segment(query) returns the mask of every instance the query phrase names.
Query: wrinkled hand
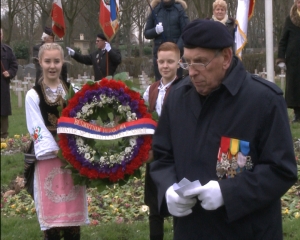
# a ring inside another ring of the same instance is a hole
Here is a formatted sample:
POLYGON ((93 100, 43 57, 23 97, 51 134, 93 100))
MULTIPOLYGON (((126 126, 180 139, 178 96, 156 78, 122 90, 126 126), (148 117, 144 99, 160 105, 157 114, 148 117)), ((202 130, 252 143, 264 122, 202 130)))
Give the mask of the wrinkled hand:
POLYGON ((185 194, 183 195, 187 197, 193 195, 198 195, 198 198, 201 202, 202 200, 201 205, 204 209, 209 210, 214 210, 225 204, 224 203, 223 197, 222 195, 219 184, 217 181, 209 181, 206 185, 189 190, 184 193, 185 194))
POLYGON ((157 24, 155 28, 157 34, 160 34, 164 31, 163 26, 161 23, 159 24, 157 24))
POLYGON ((105 43, 105 49, 108 53, 111 49, 111 47, 110 43, 106 42, 105 43))
POLYGON ((75 51, 71 48, 70 47, 66 47, 68 51, 68 53, 70 56, 74 56, 75 55, 75 51))
POLYGON ((7 71, 3 71, 2 73, 5 78, 9 78, 10 76, 9 72, 7 71))
POLYGON ((280 62, 279 64, 278 62, 278 67, 282 68, 286 68, 284 67, 286 66, 284 62, 280 62))
POLYGON ((196 204, 196 199, 194 198, 190 199, 181 197, 174 191, 173 186, 170 186, 166 192, 165 197, 166 195, 166 201, 168 208, 169 212, 174 216, 179 217, 186 216, 193 212, 191 208, 196 204))

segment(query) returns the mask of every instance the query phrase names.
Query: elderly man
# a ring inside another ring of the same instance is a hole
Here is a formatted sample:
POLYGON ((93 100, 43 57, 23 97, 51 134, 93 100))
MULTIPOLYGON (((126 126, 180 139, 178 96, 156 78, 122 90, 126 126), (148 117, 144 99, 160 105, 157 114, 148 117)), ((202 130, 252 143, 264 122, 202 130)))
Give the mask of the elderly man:
POLYGON ((94 72, 96 81, 100 80, 105 77, 114 75, 115 72, 118 66, 121 62, 121 54, 119 50, 112 48, 110 44, 104 34, 101 33, 97 35, 96 42, 97 50, 89 55, 81 55, 77 53, 72 49, 68 47, 67 48, 69 55, 73 58, 78 62, 88 65, 93 65, 94 72))
POLYGON ((189 70, 189 77, 178 83, 170 92, 164 106, 153 140, 154 161, 150 165, 150 174, 158 189, 158 201, 161 212, 169 211, 174 217, 174 240, 215 239, 282 239, 282 226, 280 197, 294 184, 297 178, 297 169, 286 107, 282 91, 274 84, 247 72, 238 58, 234 57, 232 51, 233 38, 223 23, 207 20, 194 20, 183 30, 184 54, 180 63, 183 68, 189 70), (188 179, 178 190, 176 184, 184 178, 188 179))
POLYGON ((15 77, 16 74, 18 69, 18 64, 15 56, 11 48, 7 45, 2 42, 3 36, 3 32, 1 27, 1 138, 7 138, 8 136, 8 126, 9 128, 8 116, 12 114, 10 99, 10 80, 15 77))

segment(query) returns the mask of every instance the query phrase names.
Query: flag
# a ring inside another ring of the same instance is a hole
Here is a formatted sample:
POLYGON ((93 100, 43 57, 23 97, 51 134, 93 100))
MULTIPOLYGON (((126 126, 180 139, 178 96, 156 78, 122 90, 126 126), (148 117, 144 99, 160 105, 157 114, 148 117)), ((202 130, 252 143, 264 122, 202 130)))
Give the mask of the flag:
POLYGON ((248 22, 251 18, 253 14, 254 10, 255 0, 238 0, 238 5, 237 9, 236 18, 237 29, 235 35, 236 50, 236 54, 241 60, 242 51, 245 46, 247 42, 247 32, 248 22))
POLYGON ((118 18, 119 14, 119 0, 100 0, 100 6, 99 23, 102 29, 104 34, 108 40, 109 41, 112 39, 117 32, 119 28, 119 22, 118 18))
POLYGON ((54 34, 61 38, 65 35, 65 25, 63 11, 62 7, 61 0, 54 0, 52 6, 51 14, 52 20, 52 29, 54 34))

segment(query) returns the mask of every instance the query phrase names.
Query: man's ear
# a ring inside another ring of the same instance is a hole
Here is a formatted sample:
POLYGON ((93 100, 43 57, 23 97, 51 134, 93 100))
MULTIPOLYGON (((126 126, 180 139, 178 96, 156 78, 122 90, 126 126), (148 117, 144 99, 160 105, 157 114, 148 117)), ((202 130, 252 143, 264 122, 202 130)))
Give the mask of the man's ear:
POLYGON ((223 63, 223 67, 226 71, 229 68, 232 60, 233 55, 233 51, 231 47, 227 47, 229 48, 226 48, 222 50, 222 54, 224 59, 223 63))

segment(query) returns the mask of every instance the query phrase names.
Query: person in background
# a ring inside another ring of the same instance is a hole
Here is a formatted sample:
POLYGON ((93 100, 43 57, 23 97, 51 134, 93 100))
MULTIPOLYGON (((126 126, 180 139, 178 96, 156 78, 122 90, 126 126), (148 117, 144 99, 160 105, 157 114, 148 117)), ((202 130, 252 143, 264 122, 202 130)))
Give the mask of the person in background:
MULTIPOLYGON (((144 32, 145 39, 153 39, 153 63, 155 79, 158 82, 161 78, 161 74, 159 73, 157 61, 157 51, 160 45, 164 42, 172 42, 176 43, 180 50, 182 56, 183 50, 183 44, 181 36, 184 27, 188 24, 189 20, 187 15, 185 11, 187 8, 187 3, 183 0, 153 0, 150 5, 151 5, 151 12, 148 16, 144 32)), ((182 69, 179 68, 177 74, 178 77, 182 77, 183 73, 182 69)))
MULTIPOLYGON (((235 33, 236 29, 235 19, 227 15, 227 5, 226 1, 222 0, 215 0, 213 3, 213 14, 211 20, 216 21, 218 21, 224 24, 232 35, 234 40, 235 37, 235 33)), ((234 43, 233 45, 233 50, 234 48, 234 43)))
POLYGON ((78 62, 88 65, 93 65, 95 80, 98 81, 107 76, 113 76, 116 70, 122 59, 120 51, 117 49, 112 48, 110 44, 104 34, 101 33, 97 35, 96 42, 97 50, 89 55, 82 55, 75 52, 72 48, 68 47, 67 48, 69 55, 78 62))
POLYGON ((34 200, 37 216, 41 229, 44 233, 44 240, 58 240, 63 236, 65 240, 80 240, 80 226, 89 223, 87 206, 86 190, 85 186, 74 185, 70 170, 61 168, 64 164, 57 155, 59 147, 56 141, 57 131, 57 120, 59 117, 58 106, 65 106, 65 97, 68 91, 66 84, 59 78, 62 68, 64 60, 64 56, 63 49, 56 43, 45 43, 40 48, 38 57, 42 72, 42 76, 37 85, 28 91, 26 95, 25 102, 26 118, 27 128, 33 140, 36 159, 34 177, 34 200))
POLYGON ((8 132, 9 125, 8 116, 12 114, 10 98, 10 83, 11 79, 15 77, 17 73, 18 67, 17 59, 16 58, 11 48, 7 45, 3 43, 3 31, 1 27, 1 138, 7 138, 9 133, 8 132))
POLYGON ((157 187, 160 212, 166 209, 174 216, 174 240, 191 239, 211 240, 228 239, 241 239, 245 240, 262 239, 282 239, 281 197, 297 180, 297 168, 287 111, 282 91, 276 84, 249 73, 245 69, 241 61, 233 54, 232 47, 234 39, 224 24, 214 21, 197 19, 187 25, 183 32, 184 54, 180 62, 181 67, 189 71, 189 76, 181 81, 172 88, 165 102, 164 107, 154 134, 152 146, 154 159, 150 166, 150 175, 157 187), (173 184, 185 179, 195 183, 185 185, 181 192, 173 184))
MULTIPOLYGON (((149 103, 149 112, 154 112, 155 110, 160 117, 163 105, 163 104, 171 88, 174 85, 182 79, 181 77, 177 77, 177 70, 179 66, 180 54, 180 50, 176 44, 171 42, 165 42, 160 45, 157 52, 158 59, 157 60, 158 65, 158 69, 162 77, 160 81, 157 81, 147 88, 143 96, 144 100, 149 103)), ((145 204, 149 206, 150 213, 149 216, 150 240, 163 240, 164 234, 164 217, 169 215, 170 213, 160 214, 158 208, 157 196, 157 192, 156 187, 151 178, 149 174, 149 161, 146 165, 145 184, 145 204)))
MULTIPOLYGON (((42 42, 42 43, 39 44, 34 46, 33 49, 33 63, 35 64, 36 72, 36 77, 35 84, 37 84, 42 75, 42 71, 39 63, 38 56, 39 50, 41 46, 45 43, 53 43, 55 38, 55 36, 51 28, 50 28, 46 26, 44 29, 44 31, 41 38, 42 42)), ((67 85, 69 88, 69 83, 67 80, 67 67, 66 63, 64 63, 62 69, 60 77, 67 85)))
POLYGON ((286 18, 281 39, 279 43, 278 50, 278 57, 276 60, 276 64, 282 68, 286 67, 286 76, 285 93, 285 97, 286 103, 288 108, 292 108, 294 111, 294 118, 292 121, 293 123, 300 122, 300 56, 299 58, 300 50, 300 0, 295 0, 293 5, 290 11, 290 15, 286 18))

